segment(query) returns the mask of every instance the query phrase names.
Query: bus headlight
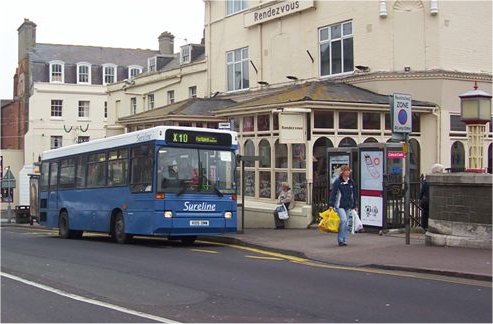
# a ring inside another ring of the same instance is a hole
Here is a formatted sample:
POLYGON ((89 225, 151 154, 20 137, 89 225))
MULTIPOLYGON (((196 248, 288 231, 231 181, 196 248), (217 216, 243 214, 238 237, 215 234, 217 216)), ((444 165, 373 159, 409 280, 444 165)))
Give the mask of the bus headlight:
POLYGON ((224 216, 226 219, 231 219, 232 217, 232 212, 226 212, 225 211, 224 216))
POLYGON ((173 211, 165 211, 164 213, 164 217, 167 218, 172 218, 173 213, 171 212, 173 211))

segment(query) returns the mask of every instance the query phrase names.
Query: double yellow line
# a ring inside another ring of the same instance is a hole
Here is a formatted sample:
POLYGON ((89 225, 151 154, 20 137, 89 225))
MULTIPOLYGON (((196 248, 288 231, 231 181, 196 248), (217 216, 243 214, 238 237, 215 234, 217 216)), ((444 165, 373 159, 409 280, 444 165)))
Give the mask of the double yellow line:
POLYGON ((251 252, 268 256, 269 257, 262 257, 246 256, 250 258, 274 260, 286 260, 295 263, 320 268, 336 270, 342 270, 392 276, 428 280, 467 285, 486 287, 491 288, 493 283, 484 281, 464 278, 452 277, 448 277, 434 274, 420 273, 416 273, 394 270, 395 271, 389 270, 361 267, 354 267, 338 265, 333 265, 325 263, 288 255, 276 252, 267 251, 255 248, 239 245, 215 242, 207 242, 207 244, 211 244, 233 248, 251 252))

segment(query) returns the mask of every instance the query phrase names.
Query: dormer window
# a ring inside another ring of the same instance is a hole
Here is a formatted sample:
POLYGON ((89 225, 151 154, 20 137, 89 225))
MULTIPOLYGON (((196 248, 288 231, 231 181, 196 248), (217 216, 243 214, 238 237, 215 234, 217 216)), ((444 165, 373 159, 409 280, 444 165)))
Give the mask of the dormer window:
POLYGON ((129 79, 133 78, 142 73, 143 68, 140 66, 136 65, 132 65, 128 67, 128 77, 129 79))
POLYGON ((64 83, 64 62, 60 61, 53 61, 49 63, 50 65, 50 82, 53 83, 64 83))
POLYGON ((151 72, 155 72, 157 69, 157 58, 156 56, 148 59, 148 71, 151 72))
POLYGON ((91 84, 91 63, 82 62, 81 63, 77 63, 77 84, 91 84))
POLYGON ((180 48, 180 64, 184 64, 192 62, 191 61, 191 45, 185 45, 180 48))
POLYGON ((105 85, 113 83, 117 81, 116 77, 117 67, 115 64, 103 64, 103 76, 102 74, 103 85, 105 85))

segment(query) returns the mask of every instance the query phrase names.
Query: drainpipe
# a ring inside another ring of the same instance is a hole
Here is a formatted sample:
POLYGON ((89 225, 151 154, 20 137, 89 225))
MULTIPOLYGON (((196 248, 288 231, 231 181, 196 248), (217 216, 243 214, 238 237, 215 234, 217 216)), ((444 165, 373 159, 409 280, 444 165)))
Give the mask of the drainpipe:
POLYGON ((206 84, 206 91, 205 93, 209 98, 212 90, 211 87, 211 60, 210 56, 211 50, 211 25, 212 21, 211 12, 211 3, 207 1, 205 1, 205 3, 207 7, 207 14, 208 18, 207 27, 208 32, 205 34, 209 36, 205 38, 207 39, 206 51, 207 69, 206 73, 207 77, 206 84))
POLYGON ((436 117, 437 122, 437 141, 436 145, 437 153, 437 159, 439 160, 436 162, 442 164, 441 151, 441 140, 442 138, 441 133, 442 129, 441 124, 441 114, 442 110, 440 106, 436 105, 433 110, 432 114, 436 117))

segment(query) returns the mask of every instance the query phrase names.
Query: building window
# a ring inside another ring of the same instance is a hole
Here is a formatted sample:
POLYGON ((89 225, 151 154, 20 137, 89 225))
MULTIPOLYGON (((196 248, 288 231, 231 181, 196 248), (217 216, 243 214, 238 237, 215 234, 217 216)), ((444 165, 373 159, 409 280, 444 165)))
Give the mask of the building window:
POLYGON ((339 128, 342 129, 357 129, 358 127, 358 113, 356 112, 339 112, 339 128))
POLYGON ((362 116, 363 129, 368 130, 379 130, 381 129, 380 122, 380 113, 368 112, 364 112, 363 111, 362 116))
POLYGON ((413 112, 412 115, 412 132, 415 133, 419 133, 421 128, 420 125, 420 113, 413 112))
POLYGON ((262 168, 270 168, 271 166, 271 147, 269 141, 266 139, 262 139, 259 144, 259 155, 261 158, 259 162, 259 167, 262 168))
POLYGON ((292 189, 295 201, 306 201, 306 194, 307 190, 306 181, 306 173, 302 172, 293 172, 292 177, 292 189))
POLYGON ((81 118, 89 118, 89 112, 90 102, 88 101, 79 101, 78 106, 78 117, 81 118))
POLYGON ((287 144, 281 144, 278 139, 275 144, 275 168, 287 168, 288 166, 288 155, 287 144))
POLYGON ((353 139, 349 137, 344 137, 339 144, 339 147, 357 147, 357 143, 353 139))
POLYGON ((62 107, 63 101, 61 100, 51 100, 51 117, 62 117, 62 107))
POLYGON ((253 132, 254 130, 254 117, 252 116, 246 116, 244 117, 243 118, 243 132, 253 132))
POLYGON ((155 72, 157 69, 157 57, 152 57, 148 59, 148 71, 151 72, 155 72))
POLYGON ((78 136, 77 141, 77 143, 80 143, 89 142, 89 136, 78 136))
POLYGON ((192 62, 191 61, 191 46, 189 45, 185 45, 180 48, 180 64, 184 64, 192 62))
POLYGON ((176 101, 175 100, 174 90, 169 90, 171 91, 167 91, 167 104, 172 104, 176 101))
POLYGON ((108 115, 108 104, 106 100, 104 103, 104 119, 107 119, 108 115))
POLYGON ((249 61, 248 56, 248 48, 246 47, 244 48, 238 49, 226 53, 227 61, 227 83, 228 91, 232 91, 244 89, 249 89, 249 80, 248 65, 249 61))
POLYGON ((77 63, 77 83, 80 84, 90 84, 91 82, 91 65, 88 63, 77 63))
POLYGON ((136 97, 132 97, 130 100, 130 114, 133 115, 137 113, 137 106, 136 97))
POLYGON ((128 77, 129 79, 133 78, 142 73, 142 69, 144 69, 140 66, 133 65, 128 67, 128 77))
POLYGON ((227 14, 228 15, 230 15, 245 9, 247 8, 247 0, 227 0, 226 2, 227 10, 226 8, 227 14))
POLYGON ((105 85, 113 83, 117 81, 116 76, 116 74, 117 66, 113 64, 104 64, 103 67, 103 85, 105 85))
POLYGON ((291 150, 292 155, 292 159, 291 164, 292 162, 292 168, 302 169, 306 168, 306 151, 305 144, 292 144, 291 150))
POLYGON ((271 198, 271 172, 269 171, 259 171, 259 197, 262 198, 271 198))
POLYGON ((62 136, 51 136, 50 139, 50 149, 55 149, 61 147, 62 147, 62 136))
POLYGON ((320 76, 326 76, 343 73, 344 72, 350 72, 354 70, 353 44, 352 21, 324 27, 319 29, 320 66, 320 76))
POLYGON ((189 87, 189 98, 196 98, 197 96, 197 87, 195 86, 191 86, 193 87, 189 87))
POLYGON ((462 120, 460 115, 450 115, 450 131, 455 131, 466 132, 466 125, 462 120))
POLYGON ((385 113, 384 120, 385 118, 385 130, 391 130, 391 124, 390 113, 385 113))
POLYGON ((54 62, 50 62, 50 82, 63 83, 64 83, 64 63, 60 61, 52 61, 54 62))
POLYGON ((270 115, 258 115, 257 118, 257 130, 260 131, 269 131, 270 129, 270 115))
POLYGON ((149 110, 154 109, 154 94, 149 94, 148 97, 148 108, 149 110))
MULTIPOLYGON (((248 140, 245 142, 244 149, 244 155, 247 156, 254 156, 255 154, 255 146, 252 140, 248 140)), ((244 163, 245 167, 253 167, 255 166, 255 162, 253 161, 245 161, 244 163)))
POLYGON ((334 112, 330 111, 315 111, 314 116, 314 128, 329 129, 333 129, 334 127, 334 112))
POLYGON ((451 167, 453 171, 463 171, 465 167, 465 151, 464 146, 461 142, 457 141, 452 144, 451 151, 451 167))

